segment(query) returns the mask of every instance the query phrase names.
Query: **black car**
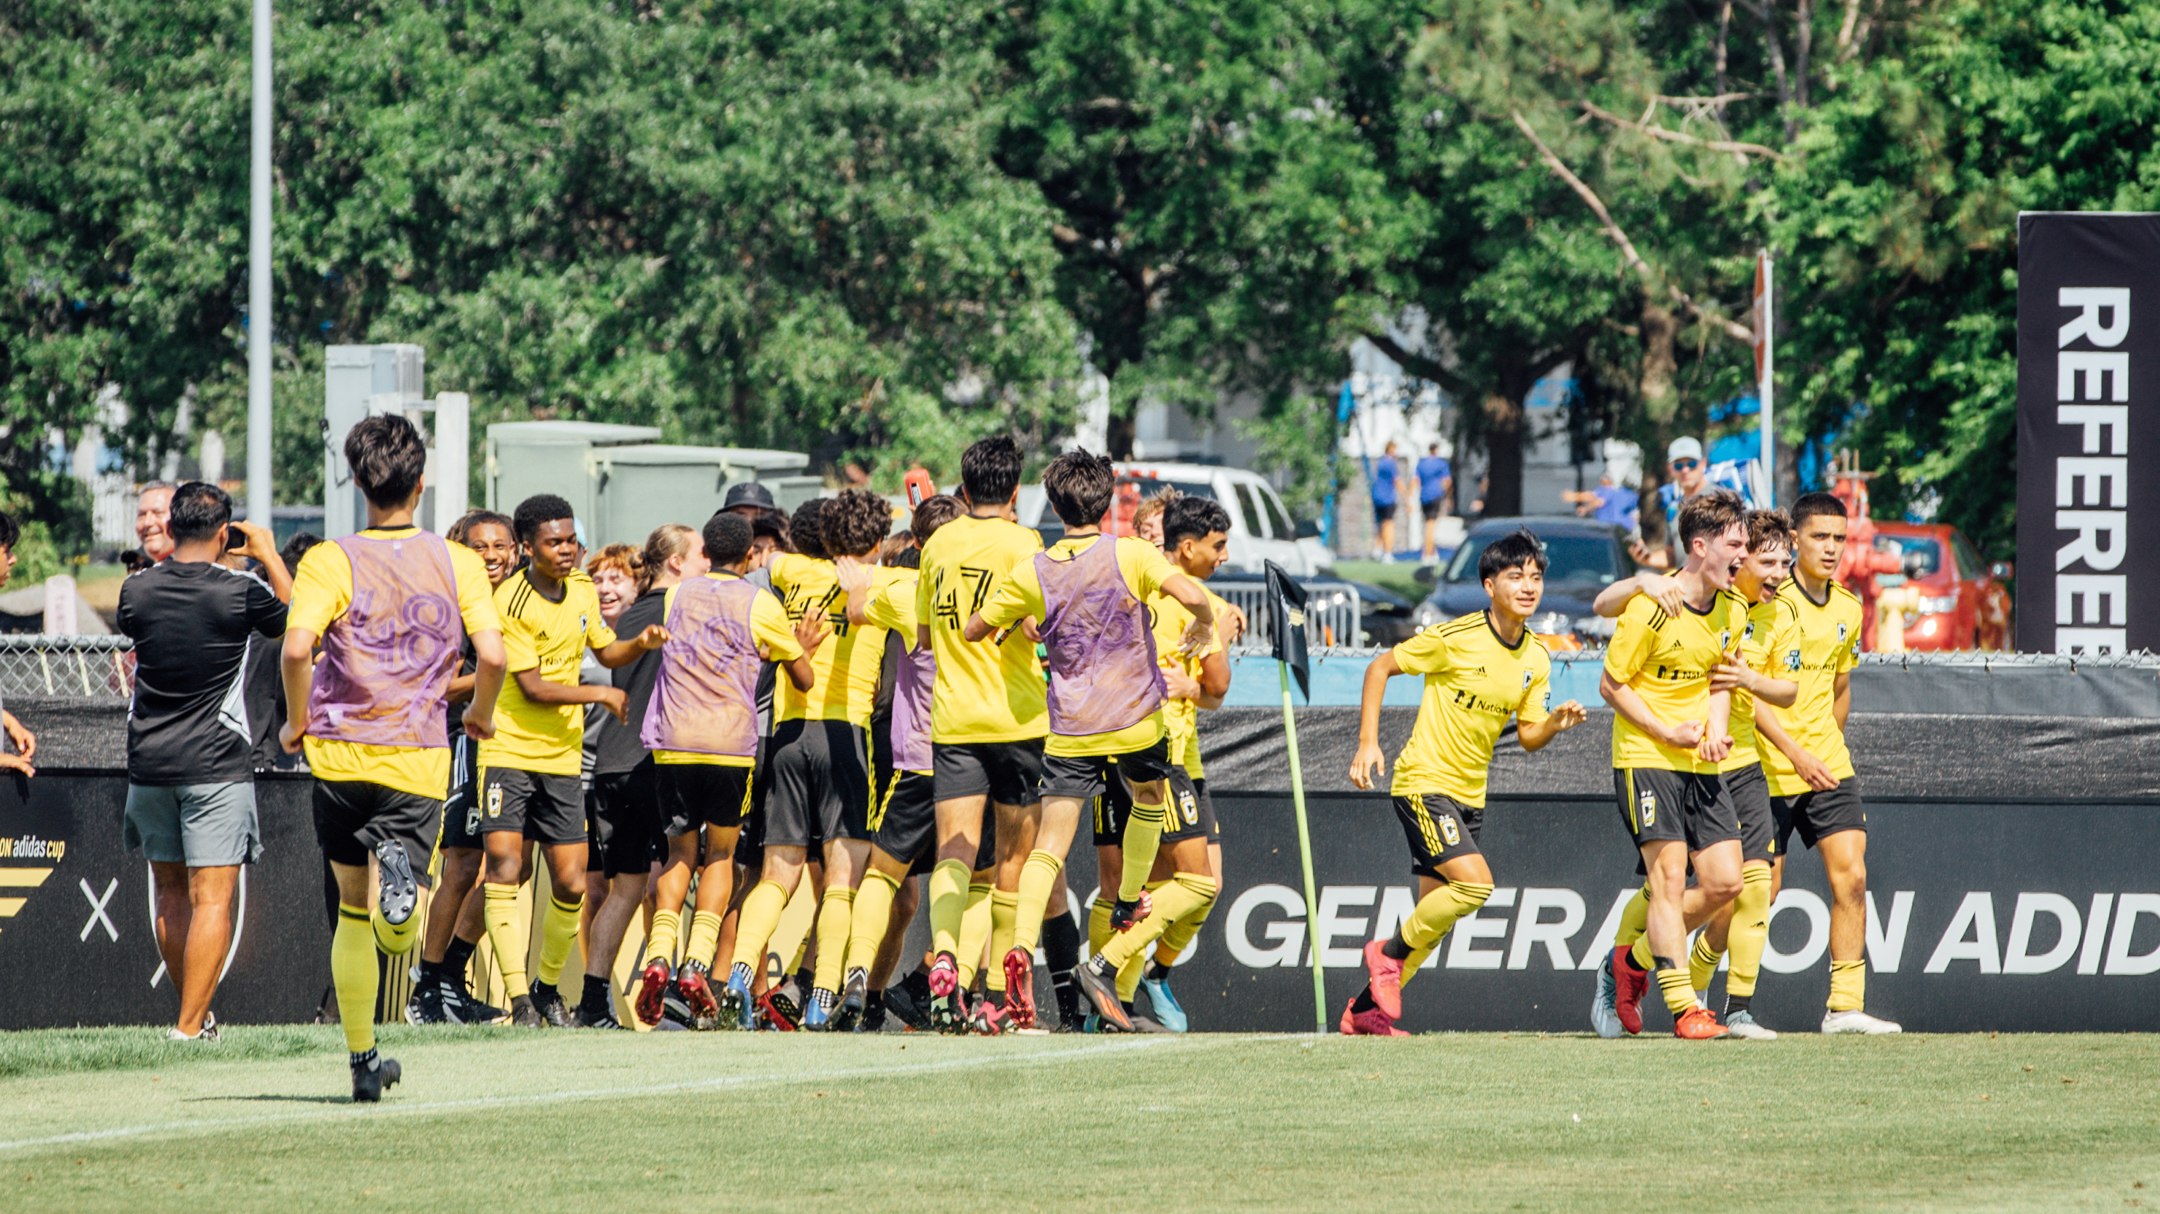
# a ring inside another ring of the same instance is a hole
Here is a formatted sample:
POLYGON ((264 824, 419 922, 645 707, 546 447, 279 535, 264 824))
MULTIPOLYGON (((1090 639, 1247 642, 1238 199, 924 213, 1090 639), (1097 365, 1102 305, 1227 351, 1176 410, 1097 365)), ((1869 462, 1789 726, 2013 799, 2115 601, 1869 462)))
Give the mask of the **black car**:
POLYGON ((1591 604, 1604 588, 1637 572, 1637 565, 1627 553, 1628 530, 1619 526, 1586 519, 1559 516, 1484 519, 1473 526, 1443 566, 1431 567, 1434 589, 1418 607, 1414 621, 1420 628, 1484 609, 1490 604, 1478 575, 1479 557, 1495 539, 1518 530, 1529 530, 1544 546, 1549 561, 1539 614, 1530 624, 1533 631, 1550 635, 1572 634, 1587 645, 1600 645, 1611 635, 1613 621, 1597 618, 1591 604))

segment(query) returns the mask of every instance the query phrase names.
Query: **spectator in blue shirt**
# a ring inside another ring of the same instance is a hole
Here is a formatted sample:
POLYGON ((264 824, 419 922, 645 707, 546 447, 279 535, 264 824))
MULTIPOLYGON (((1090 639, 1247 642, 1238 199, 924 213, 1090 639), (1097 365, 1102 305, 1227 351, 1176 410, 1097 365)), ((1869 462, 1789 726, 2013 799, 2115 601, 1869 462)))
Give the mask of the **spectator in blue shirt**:
POLYGON ((1598 485, 1591 490, 1563 492, 1562 499, 1576 506, 1576 514, 1580 517, 1592 517, 1597 521, 1626 527, 1632 532, 1637 528, 1639 517, 1639 496, 1635 491, 1615 484, 1609 473, 1601 476, 1598 485))
POLYGON ((1380 549, 1378 559, 1391 562, 1395 549, 1395 532, 1394 521, 1399 500, 1398 483, 1401 473, 1397 443, 1391 440, 1385 446, 1382 457, 1374 466, 1371 496, 1380 549))
POLYGON ((1452 486, 1451 467, 1448 459, 1441 455, 1439 443, 1431 443, 1427 455, 1417 462, 1415 470, 1420 486, 1420 501, 1424 524, 1423 543, 1420 555, 1425 562, 1436 562, 1438 521, 1446 511, 1452 486))

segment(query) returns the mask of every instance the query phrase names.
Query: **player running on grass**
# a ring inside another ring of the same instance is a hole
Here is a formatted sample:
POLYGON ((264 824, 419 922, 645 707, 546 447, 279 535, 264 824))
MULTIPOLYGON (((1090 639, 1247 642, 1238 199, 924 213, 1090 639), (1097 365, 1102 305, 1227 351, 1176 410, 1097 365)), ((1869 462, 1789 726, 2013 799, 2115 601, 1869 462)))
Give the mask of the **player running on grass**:
POLYGON ((397 415, 377 415, 351 428, 344 452, 367 503, 368 527, 351 537, 314 546, 299 564, 280 667, 289 710, 279 740, 287 754, 304 749, 314 778, 313 811, 317 835, 337 886, 339 905, 330 962, 348 1048, 354 1102, 373 1102, 402 1077, 398 1062, 377 1055, 373 1022, 378 990, 377 948, 394 957, 410 952, 417 927, 415 861, 424 865, 448 789, 451 763, 443 705, 466 636, 476 649, 476 676, 461 727, 472 739, 488 739, 505 670, 505 647, 481 559, 469 549, 417 529, 412 519, 423 492, 424 443, 410 422, 397 415))
POLYGON ((1386 765, 1378 740, 1380 712, 1388 679, 1398 674, 1423 675, 1426 684, 1411 738, 1399 755, 1390 791, 1420 885, 1420 901, 1390 939, 1370 941, 1363 949, 1369 984, 1347 1004, 1339 1026, 1344 1035, 1402 1035, 1395 1025, 1402 1015, 1401 988, 1454 924, 1483 905, 1494 889, 1492 872, 1478 845, 1495 743, 1513 715, 1522 749, 1533 752, 1586 719, 1584 708, 1573 699, 1548 712, 1550 657, 1525 624, 1541 602, 1547 555, 1534 535, 1520 531, 1494 540, 1479 556, 1479 576, 1492 604, 1487 610, 1430 627, 1376 658, 1366 670, 1361 697, 1358 745, 1348 772, 1355 787, 1369 790, 1386 765))
MULTIPOLYGON (((791 620, 828 619, 833 638, 810 654, 816 679, 808 689, 782 686, 770 752, 770 790, 764 807, 762 879, 743 903, 728 984, 721 1001, 723 1023, 751 1027, 751 985, 781 916, 802 877, 811 841, 822 841, 824 889, 815 925, 816 968, 801 1027, 811 1031, 826 1031, 839 1001, 855 894, 868 859, 873 785, 868 729, 881 674, 887 629, 849 624, 834 559, 859 558, 875 550, 892 526, 891 506, 867 490, 851 489, 823 503, 814 523, 822 557, 780 553, 767 568, 791 620)), ((898 571, 873 568, 873 588, 897 581, 898 571)))
POLYGON ((1614 778, 1620 813, 1642 858, 1648 909, 1646 933, 1629 947, 1616 946, 1601 966, 1592 1020, 1601 1023, 1608 996, 1625 1032, 1641 1032, 1640 1004, 1653 971, 1681 1039, 1707 1039, 1728 1033, 1695 999, 1688 970, 1680 964, 1690 927, 1705 922, 1742 890, 1740 824, 1719 768, 1731 753, 1730 692, 1710 690, 1710 671, 1746 634, 1748 606, 1730 588, 1747 549, 1746 508, 1736 494, 1716 490, 1689 499, 1677 520, 1687 561, 1679 576, 1682 610, 1672 614, 1641 595, 1628 601, 1607 651, 1599 691, 1616 712, 1613 737, 1614 778), (1691 864, 1698 884, 1686 885, 1691 864))
POLYGON ((707 520, 701 540, 709 571, 665 589, 660 612, 668 638, 661 648, 640 742, 653 751, 667 855, 654 893, 654 911, 635 1009, 643 1024, 658 1025, 671 978, 695 1019, 709 1022, 720 1013, 707 976, 732 894, 735 842, 750 804, 759 739, 756 687, 764 661, 776 662, 794 688, 808 691, 815 681, 810 653, 823 641, 823 621, 818 615, 791 627, 779 599, 744 578, 753 563, 753 525, 739 514, 722 512, 707 520), (687 948, 679 971, 673 965, 693 869, 698 873, 698 891, 687 948))
POLYGON ((1857 663, 1863 609, 1858 597, 1834 580, 1848 530, 1843 504, 1831 494, 1811 493, 1793 505, 1796 557, 1793 577, 1777 594, 1778 603, 1791 608, 1799 642, 1772 655, 1780 668, 1798 681, 1799 695, 1790 708, 1757 709, 1755 717, 1765 739, 1764 764, 1776 819, 1775 862, 1779 882, 1792 833, 1821 854, 1832 895, 1830 931, 1830 988, 1822 1033, 1892 1034, 1901 1026, 1865 1013, 1866 814, 1842 730, 1851 706, 1850 672, 1857 663))
POLYGON ((481 830, 486 859, 483 915, 505 988, 511 997, 512 1023, 527 1027, 576 1027, 557 982, 576 942, 583 902, 588 844, 580 774, 584 704, 599 703, 624 721, 626 694, 611 685, 582 686, 577 682, 581 653, 589 647, 609 670, 663 645, 667 632, 655 624, 633 638, 620 638, 605 625, 591 578, 579 567, 581 548, 570 504, 555 494, 528 497, 513 513, 514 530, 530 561, 494 592, 511 674, 502 694, 502 718, 494 735, 480 747, 481 830), (527 979, 528 934, 516 925, 518 890, 531 876, 530 843, 540 843, 553 890, 542 916, 542 947, 531 985, 527 979))
MULTIPOLYGON (((1774 655, 1783 652, 1797 635, 1789 606, 1781 608, 1774 599, 1790 568, 1790 530, 1783 511, 1755 510, 1748 513, 1748 555, 1734 576, 1733 591, 1750 606, 1744 638, 1737 651, 1725 655, 1710 673, 1709 688, 1731 693, 1730 730, 1735 742, 1720 770, 1739 822, 1742 848, 1742 889, 1733 902, 1711 915, 1690 951, 1690 979, 1699 1001, 1705 996, 1721 957, 1731 951, 1724 1024, 1734 1038, 1769 1040, 1777 1035, 1756 1022, 1749 1008, 1767 939, 1772 890, 1773 816, 1753 724, 1756 700, 1789 707, 1799 688, 1793 681, 1774 677, 1774 655)), ((1671 614, 1685 609, 1678 579, 1646 572, 1617 583, 1600 594, 1593 607, 1601 616, 1618 617, 1638 592, 1671 614)), ((1648 905, 1646 890, 1638 890, 1624 912, 1614 946, 1630 948, 1646 929, 1648 905)), ((1623 1031, 1616 1014, 1598 1005, 1598 1032, 1611 1038, 1623 1031)))
MULTIPOLYGON (((1194 615, 1179 648, 1188 654, 1203 654, 1213 641, 1214 613, 1204 589, 1169 563, 1157 548, 1138 538, 1106 536, 1099 527, 1115 492, 1114 466, 1108 458, 1076 450, 1061 455, 1044 471, 1044 492, 1068 531, 1056 545, 1011 568, 984 606, 967 620, 964 636, 972 642, 1035 618, 1047 654, 1049 739, 1045 745, 1043 799, 1035 839, 1021 876, 1013 946, 1004 957, 1010 1011, 1020 1028, 1033 1027, 1032 956, 1049 899, 1084 806, 1103 792, 1106 777, 1126 780, 1135 805, 1125 830, 1123 874, 1112 916, 1113 930, 1122 931, 1146 916, 1139 902, 1163 832, 1170 758, 1161 708, 1164 690, 1145 604, 1160 589, 1194 615)), ((1106 1023, 1126 1032, 1132 1027, 1114 992, 1115 965, 1099 955, 1076 971, 1076 980, 1106 1023)), ((1173 920, 1213 898, 1212 879, 1196 878, 1165 891, 1164 908, 1173 920)))

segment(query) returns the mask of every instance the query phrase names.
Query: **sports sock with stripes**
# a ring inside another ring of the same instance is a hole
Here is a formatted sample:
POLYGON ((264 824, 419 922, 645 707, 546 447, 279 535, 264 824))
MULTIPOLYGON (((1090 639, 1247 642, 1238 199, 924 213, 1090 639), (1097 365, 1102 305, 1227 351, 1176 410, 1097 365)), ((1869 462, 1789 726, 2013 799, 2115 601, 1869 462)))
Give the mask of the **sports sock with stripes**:
POLYGON ((1166 929, 1158 942, 1154 957, 1156 962, 1167 968, 1189 947, 1208 918, 1216 902, 1216 898, 1210 898, 1207 902, 1173 922, 1166 929))
POLYGON ((929 915, 932 934, 932 951, 959 954, 959 937, 968 900, 970 869, 964 860, 948 859, 937 862, 929 877, 928 888, 929 915))
POLYGON ((1739 1010, 1745 1010, 1757 984, 1762 956, 1766 950, 1774 874, 1768 865, 1751 865, 1743 868, 1743 889, 1734 902, 1727 947, 1729 959, 1726 986, 1729 1012, 1734 1011, 1729 1002, 1736 996, 1742 1000, 1739 1010))
POLYGON ((661 961, 672 965, 680 935, 682 916, 680 910, 656 910, 652 917, 646 952, 643 963, 648 965, 655 961, 661 961))
POLYGON ((541 955, 533 976, 552 986, 558 984, 561 973, 577 941, 583 904, 583 896, 567 899, 551 896, 543 919, 541 955))
POLYGON ((720 934, 724 920, 722 913, 712 911, 693 911, 692 925, 684 952, 684 961, 694 961, 709 971, 716 966, 720 934))
POLYGON ((982 962, 983 952, 992 930, 992 895, 995 887, 986 875, 983 879, 972 881, 967 889, 966 902, 957 943, 959 951, 955 954, 961 988, 970 988, 982 962))
POLYGON ((1723 953, 1710 947, 1708 931, 1703 931, 1697 935, 1690 949, 1688 966, 1691 984, 1694 990, 1707 991, 1714 977, 1723 953))
POLYGON ((519 885, 488 882, 483 884, 483 917, 487 937, 493 948, 495 963, 502 980, 506 996, 513 999, 529 994, 526 970, 527 936, 517 929, 516 919, 519 885))
MULTIPOLYGON (((1050 900, 1054 892, 1062 863, 1054 853, 1038 849, 1029 854, 1017 881, 1015 929, 1007 947, 1019 947, 1032 952, 1040 944, 1050 900)), ((998 950, 997 956, 1002 957, 1004 950, 998 950)))
POLYGON ((1152 911, 1145 920, 1113 938, 1103 948, 1102 955, 1109 963, 1122 969, 1127 962, 1142 955, 1147 946, 1161 936, 1171 922, 1213 900, 1218 890, 1211 877, 1188 873, 1179 873, 1156 893, 1152 911))
POLYGON ((1411 914, 1401 925, 1399 939, 1408 946, 1400 960, 1421 948, 1428 949, 1447 933, 1458 920, 1473 913, 1487 901, 1493 892, 1493 885, 1464 882, 1447 882, 1421 899, 1411 914))
POLYGON ((1861 959, 1843 961, 1833 960, 1830 964, 1830 991, 1826 1009, 1832 1012, 1863 1010, 1866 976, 1866 961, 1861 959))
POLYGON ((1020 897, 1016 892, 999 889, 992 892, 991 899, 992 926, 990 935, 986 984, 989 990, 1001 992, 1006 988, 1004 957, 1014 944, 1020 897))
POLYGON ((331 952, 331 965, 340 1018, 350 1052, 361 1055, 372 1050, 375 1042, 374 1017, 379 985, 376 944, 368 910, 340 903, 331 952))
POLYGON ((1139 804, 1136 799, 1127 819, 1122 841, 1123 866, 1118 893, 1118 901, 1131 902, 1139 897, 1153 869, 1164 824, 1164 804, 1149 805, 1139 804))
POLYGON ((1657 958, 1656 978, 1668 1009, 1676 1019, 1696 1005, 1692 988, 1687 970, 1674 964, 1667 958, 1657 958))
POLYGON ((837 992, 843 979, 852 932, 856 891, 836 883, 828 886, 821 901, 815 927, 817 942, 817 956, 812 989, 837 992))
POLYGON ((1113 901, 1106 892, 1099 894, 1089 907, 1088 954, 1092 955, 1100 952, 1111 936, 1110 922, 1113 911, 1113 901))
POLYGON ((763 969, 766 948, 788 902, 789 894, 777 882, 761 880, 745 899, 740 913, 733 964, 748 967, 753 974, 763 969))
POLYGON ((860 888, 856 891, 850 938, 847 948, 847 969, 874 970, 877 955, 889 930, 892 908, 899 892, 899 880, 886 873, 873 869, 866 874, 860 888))
POLYGON ((1616 948, 1626 948, 1634 945, 1642 939, 1647 930, 1649 900, 1646 885, 1637 889, 1626 904, 1611 944, 1616 948))

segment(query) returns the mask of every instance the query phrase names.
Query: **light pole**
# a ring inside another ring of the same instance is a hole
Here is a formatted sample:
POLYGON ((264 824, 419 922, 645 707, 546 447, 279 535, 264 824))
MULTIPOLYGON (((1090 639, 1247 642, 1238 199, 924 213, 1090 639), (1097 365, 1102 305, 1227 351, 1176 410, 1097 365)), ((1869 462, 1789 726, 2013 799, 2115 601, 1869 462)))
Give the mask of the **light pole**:
POLYGON ((271 281, 272 13, 270 0, 253 0, 252 122, 248 318, 248 379, 247 504, 249 521, 269 527, 272 504, 271 281))

